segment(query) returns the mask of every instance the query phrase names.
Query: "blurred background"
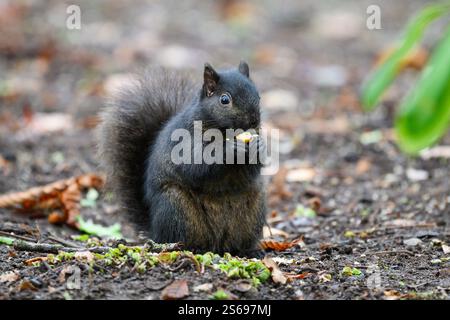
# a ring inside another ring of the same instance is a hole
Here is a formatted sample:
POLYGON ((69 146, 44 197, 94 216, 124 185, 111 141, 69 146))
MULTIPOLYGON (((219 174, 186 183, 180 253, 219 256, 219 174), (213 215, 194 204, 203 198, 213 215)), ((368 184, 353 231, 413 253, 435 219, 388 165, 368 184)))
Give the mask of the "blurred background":
MULTIPOLYGON (((385 94, 378 108, 368 114, 362 111, 359 94, 364 79, 400 37, 408 20, 431 1, 405 0, 310 0, 128 1, 76 1, 0 0, 0 194, 27 189, 90 172, 99 172, 94 131, 98 121, 97 115, 111 91, 127 82, 130 74, 152 65, 191 72, 201 83, 204 63, 209 62, 217 68, 236 67, 241 59, 248 60, 251 76, 260 90, 264 127, 280 129, 280 171, 268 178, 268 225, 277 239, 303 239, 301 248, 282 253, 298 262, 282 268, 300 276, 294 287, 270 285, 251 297, 334 299, 400 298, 412 290, 422 290, 425 297, 438 296, 448 299, 449 260, 448 249, 450 230, 450 138, 448 134, 435 147, 416 157, 409 157, 398 150, 393 131, 395 109, 405 94, 417 80, 431 49, 442 35, 447 21, 432 23, 416 53, 405 60, 402 73, 385 94), (365 269, 375 264, 382 270, 383 286, 396 290, 378 292, 376 296, 366 290, 365 269), (380 6, 381 30, 368 30, 367 24, 369 4, 380 6), (70 5, 78 5, 81 11, 81 29, 68 29, 66 23, 71 14, 66 12, 70 5), (349 266, 361 268, 364 272, 360 277, 342 275, 341 271, 349 266)), ((136 235, 109 192, 88 193, 81 203, 81 216, 105 227, 118 222, 124 236, 131 238, 136 235)), ((14 210, 0 208, 0 227, 3 231, 28 232, 38 239, 49 233, 67 239, 78 231, 68 227, 49 224, 42 213, 17 214, 14 210)), ((129 277, 130 282, 112 281, 107 271, 107 278, 98 278, 90 291, 80 293, 80 297, 124 297, 141 297, 151 295, 142 278, 129 277)), ((40 269, 23 264, 28 255, 15 256, 2 245, 0 269, 10 271, 12 265, 24 267, 25 273, 42 275, 40 269)), ((34 292, 27 290, 15 297, 41 298, 42 290, 34 292)), ((67 299, 64 290, 54 290, 50 297, 67 299)), ((195 274, 190 281, 197 283, 204 279, 195 274)), ((59 278, 53 273, 45 272, 48 277, 59 278)), ((220 279, 215 272, 210 281, 220 279)), ((142 277, 159 276, 150 272, 142 277)))
POLYGON ((387 93, 381 107, 371 114, 361 112, 358 94, 360 85, 377 60, 398 38, 409 18, 425 5, 428 1, 333 1, 257 0, 183 1, 9 1, 1 0, 0 8, 0 192, 17 190, 98 169, 95 157, 95 142, 92 132, 97 123, 97 114, 109 92, 126 81, 128 75, 150 65, 159 65, 173 69, 189 70, 201 81, 203 65, 207 61, 219 68, 237 66, 241 58, 249 62, 252 76, 261 92, 265 126, 281 129, 281 171, 272 180, 269 202, 272 209, 289 214, 298 204, 308 202, 308 188, 321 188, 325 196, 323 206, 333 213, 356 212, 369 203, 373 211, 390 214, 399 208, 389 203, 410 192, 418 199, 416 204, 403 199, 405 206, 426 206, 421 197, 429 185, 440 188, 439 199, 430 205, 446 210, 448 183, 447 158, 428 161, 422 158, 412 159, 401 154, 393 141, 392 128, 393 107, 411 86, 427 55, 428 47, 436 42, 444 25, 436 22, 427 32, 421 53, 387 93), (381 10, 381 30, 369 30, 366 25, 368 5, 377 4, 381 10), (81 30, 66 28, 67 8, 74 3, 81 8, 81 30))

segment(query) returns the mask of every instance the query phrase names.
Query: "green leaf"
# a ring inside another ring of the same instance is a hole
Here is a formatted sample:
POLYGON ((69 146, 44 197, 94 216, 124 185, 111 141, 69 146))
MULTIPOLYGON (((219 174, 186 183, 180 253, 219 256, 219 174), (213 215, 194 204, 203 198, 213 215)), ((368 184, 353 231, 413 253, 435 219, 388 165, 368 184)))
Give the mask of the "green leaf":
POLYGON ((0 243, 8 245, 13 245, 13 244, 15 240, 13 238, 0 236, 0 243))
POLYGON ((352 275, 357 276, 361 275, 362 273, 359 269, 355 268, 352 268, 352 275))
POLYGON ((449 28, 433 53, 417 84, 405 98, 398 110, 395 124, 398 141, 400 147, 405 153, 415 154, 422 149, 434 144, 446 131, 450 123, 450 28, 449 28))
POLYGON ((422 10, 407 26, 403 40, 386 60, 386 61, 373 71, 368 77, 362 87, 362 105, 366 111, 372 110, 375 106, 383 93, 396 77, 402 60, 410 51, 421 38, 426 27, 434 20, 445 14, 450 12, 450 3, 440 4, 431 5, 422 10))
POLYGON ((220 289, 221 290, 217 290, 213 295, 212 298, 215 300, 224 300, 228 299, 229 296, 228 295, 225 291, 220 289))
POLYGON ((77 219, 79 225, 79 229, 84 232, 89 234, 94 235, 105 238, 110 238, 119 239, 123 238, 123 237, 120 231, 121 227, 119 223, 116 223, 108 227, 103 226, 95 223, 91 220, 85 221, 80 215, 77 219))
POLYGON ((300 217, 314 218, 316 217, 316 213, 313 209, 309 208, 306 207, 300 204, 299 204, 296 209, 295 214, 300 217))
POLYGON ((90 188, 87 193, 85 198, 80 201, 81 206, 84 207, 95 207, 96 203, 97 198, 98 200, 99 195, 98 191, 96 189, 92 188, 90 188))

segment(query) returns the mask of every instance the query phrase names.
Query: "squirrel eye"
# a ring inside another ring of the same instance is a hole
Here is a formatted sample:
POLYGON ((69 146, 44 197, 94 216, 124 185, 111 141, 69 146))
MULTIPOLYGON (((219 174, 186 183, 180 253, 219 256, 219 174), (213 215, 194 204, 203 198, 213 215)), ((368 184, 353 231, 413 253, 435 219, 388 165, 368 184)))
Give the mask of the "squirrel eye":
POLYGON ((229 105, 231 101, 231 100, 230 96, 227 94, 222 94, 219 99, 221 104, 224 105, 229 105))

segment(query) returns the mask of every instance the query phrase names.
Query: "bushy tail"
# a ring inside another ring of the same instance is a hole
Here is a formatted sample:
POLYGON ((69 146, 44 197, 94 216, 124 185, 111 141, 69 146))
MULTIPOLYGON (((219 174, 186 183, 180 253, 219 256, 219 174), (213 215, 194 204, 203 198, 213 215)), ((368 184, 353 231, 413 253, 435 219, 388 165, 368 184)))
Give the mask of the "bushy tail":
POLYGON ((143 200, 143 191, 145 163, 150 148, 163 124, 192 100, 195 90, 192 82, 187 76, 183 76, 161 69, 153 69, 147 71, 137 79, 135 79, 113 94, 107 106, 101 114, 101 122, 98 128, 97 134, 100 162, 107 175, 107 184, 111 187, 121 206, 129 215, 132 221, 136 223, 141 229, 148 227, 149 214, 143 200))

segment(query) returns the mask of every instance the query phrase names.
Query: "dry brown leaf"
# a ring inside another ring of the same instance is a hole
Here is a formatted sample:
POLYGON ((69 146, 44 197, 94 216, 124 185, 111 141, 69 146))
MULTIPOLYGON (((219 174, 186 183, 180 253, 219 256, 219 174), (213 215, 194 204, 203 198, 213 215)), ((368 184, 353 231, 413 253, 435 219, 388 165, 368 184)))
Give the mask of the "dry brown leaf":
POLYGON ((286 284, 287 280, 283 273, 279 268, 275 261, 271 258, 267 256, 262 260, 262 261, 267 268, 271 271, 271 275, 272 279, 275 283, 286 284))
POLYGON ((389 300, 399 300, 402 296, 403 295, 399 292, 395 290, 387 290, 385 291, 384 292, 384 299, 389 300))
POLYGON ((30 281, 26 280, 25 280, 21 282, 18 288, 19 291, 23 291, 27 290, 36 291, 37 289, 30 281))
POLYGON ((285 274, 285 276, 286 276, 288 280, 300 279, 304 279, 305 278, 311 274, 311 273, 306 271, 299 274, 285 274))
POLYGON ((281 242, 268 239, 269 240, 262 240, 260 241, 260 245, 263 250, 268 250, 266 249, 277 251, 283 251, 295 246, 303 241, 303 236, 299 238, 289 242, 281 242))
POLYGON ((48 259, 48 257, 36 257, 29 259, 24 262, 27 265, 31 265, 35 262, 40 262, 49 260, 48 259))
POLYGON ((187 280, 182 279, 184 280, 177 280, 171 283, 171 284, 164 288, 161 295, 161 299, 166 300, 174 300, 181 299, 189 295, 189 290, 187 282, 187 280))
POLYGON ((102 188, 104 179, 102 176, 94 174, 86 174, 80 176, 58 181, 47 185, 31 188, 23 192, 16 192, 0 196, 0 207, 7 208, 13 208, 18 207, 26 211, 31 211, 54 210, 48 217, 49 223, 65 223, 70 226, 77 228, 78 226, 76 219, 80 212, 80 208, 81 192, 88 188, 102 188))
POLYGON ((20 277, 20 276, 18 273, 14 272, 10 271, 12 272, 7 272, 0 275, 0 283, 4 283, 5 282, 10 283, 8 282, 13 282, 17 281, 20 277))

